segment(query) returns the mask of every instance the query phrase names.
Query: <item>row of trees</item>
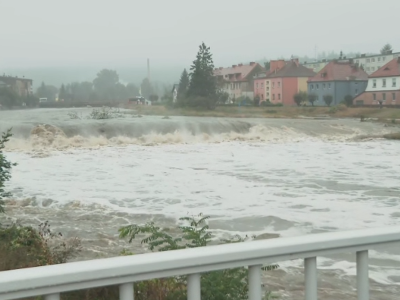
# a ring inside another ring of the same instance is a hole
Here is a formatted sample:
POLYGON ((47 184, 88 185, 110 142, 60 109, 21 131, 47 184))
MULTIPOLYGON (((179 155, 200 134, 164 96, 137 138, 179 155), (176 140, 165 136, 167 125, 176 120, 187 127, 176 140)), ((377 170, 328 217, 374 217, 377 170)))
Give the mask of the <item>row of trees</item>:
POLYGON ((58 93, 58 99, 62 101, 79 102, 104 102, 125 101, 129 98, 141 95, 148 99, 157 100, 158 97, 153 86, 147 77, 144 79, 139 87, 133 83, 124 84, 120 82, 119 74, 115 70, 103 69, 97 75, 93 82, 88 81, 80 82, 75 82, 64 85, 63 83, 59 89, 46 85, 43 83, 37 91, 37 96, 48 98, 49 101, 54 101, 57 93, 58 93))
MULTIPOLYGON (((315 105, 313 104, 317 101, 318 97, 316 94, 310 93, 312 94, 307 94, 307 93, 303 91, 299 91, 301 92, 295 94, 294 97, 294 102, 299 106, 300 106, 305 103, 309 102, 313 107, 315 105)), ((350 95, 346 95, 344 99, 343 98, 342 103, 349 107, 353 105, 353 97, 350 95)), ((329 108, 333 102, 333 96, 329 94, 323 95, 323 99, 325 103, 329 108)))

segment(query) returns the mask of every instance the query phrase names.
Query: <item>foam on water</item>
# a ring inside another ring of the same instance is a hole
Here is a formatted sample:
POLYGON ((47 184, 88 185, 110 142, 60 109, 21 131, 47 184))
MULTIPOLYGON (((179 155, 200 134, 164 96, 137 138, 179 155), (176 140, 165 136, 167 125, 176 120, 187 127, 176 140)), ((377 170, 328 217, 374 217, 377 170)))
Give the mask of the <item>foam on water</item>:
MULTIPOLYGON (((388 133, 396 129, 348 120, 313 121, 307 120, 226 120, 187 118, 174 118, 167 120, 153 117, 130 120, 86 121, 77 124, 63 119, 58 115, 52 124, 48 116, 40 125, 40 119, 28 124, 17 123, 17 134, 7 147, 7 158, 18 163, 9 186, 17 199, 34 198, 37 205, 50 206, 60 210, 74 202, 80 203, 75 210, 81 214, 94 214, 93 206, 101 207, 105 215, 124 213, 135 215, 162 215, 173 218, 201 213, 212 216, 210 224, 219 238, 234 234, 250 235, 275 232, 285 237, 321 232, 385 226, 398 224, 400 217, 399 185, 400 181, 400 144, 393 141, 376 140, 361 142, 353 140, 356 136, 388 133)), ((400 250, 391 248, 371 251, 371 277, 382 284, 397 284, 394 278, 400 264, 400 250)), ((347 255, 318 259, 321 269, 340 269, 344 274, 355 275, 355 260, 347 255)), ((281 263, 282 268, 288 271, 302 265, 301 260, 281 263)), ((1 120, 0 129, 8 127, 12 123, 1 120)))

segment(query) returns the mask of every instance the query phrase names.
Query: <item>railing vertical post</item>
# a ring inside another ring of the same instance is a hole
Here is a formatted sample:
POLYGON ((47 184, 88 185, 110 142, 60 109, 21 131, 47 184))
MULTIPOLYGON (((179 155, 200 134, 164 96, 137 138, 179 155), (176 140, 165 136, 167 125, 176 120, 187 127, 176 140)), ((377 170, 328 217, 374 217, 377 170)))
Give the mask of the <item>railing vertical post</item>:
POLYGON ((133 283, 125 283, 127 284, 123 284, 119 285, 119 299, 122 300, 134 300, 134 288, 133 283))
POLYGON ((305 299, 308 300, 317 300, 317 260, 316 256, 311 258, 306 258, 304 262, 305 266, 305 299))
POLYGON ((58 293, 56 294, 45 295, 45 300, 60 300, 60 294, 58 293))
POLYGON ((199 274, 192 274, 187 276, 187 299, 190 300, 201 300, 201 275, 199 274))
POLYGON ((253 266, 249 266, 248 271, 248 299, 251 300, 260 300, 262 299, 262 295, 261 272, 262 265, 257 265, 253 266))
POLYGON ((369 300, 369 271, 368 252, 367 250, 365 251, 361 251, 357 252, 357 256, 356 260, 357 266, 357 288, 358 300, 369 300))

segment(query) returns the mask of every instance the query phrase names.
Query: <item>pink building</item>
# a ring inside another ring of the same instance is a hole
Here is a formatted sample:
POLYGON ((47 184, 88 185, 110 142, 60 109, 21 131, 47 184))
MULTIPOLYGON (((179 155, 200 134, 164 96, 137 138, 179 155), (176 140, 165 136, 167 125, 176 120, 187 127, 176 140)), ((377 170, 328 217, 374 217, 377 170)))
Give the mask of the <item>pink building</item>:
POLYGON ((270 102, 276 104, 281 103, 285 105, 295 105, 294 98, 295 94, 301 91, 307 92, 307 82, 310 77, 314 77, 316 74, 315 72, 304 66, 299 63, 298 59, 291 59, 291 61, 287 62, 281 69, 275 70, 268 74, 266 78, 270 81, 270 102))
POLYGON ((270 68, 268 71, 259 73, 254 76, 254 97, 259 97, 260 101, 260 103, 264 101, 268 101, 271 102, 271 84, 270 80, 267 76, 278 70, 284 67, 287 62, 284 60, 271 60, 270 63, 270 68))

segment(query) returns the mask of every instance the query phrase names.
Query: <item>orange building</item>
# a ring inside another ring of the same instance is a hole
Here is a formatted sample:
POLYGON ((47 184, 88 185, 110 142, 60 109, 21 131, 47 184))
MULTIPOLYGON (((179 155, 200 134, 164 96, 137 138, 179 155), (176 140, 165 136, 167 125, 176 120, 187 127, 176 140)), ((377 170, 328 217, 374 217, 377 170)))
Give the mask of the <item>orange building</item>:
POLYGON ((281 68, 273 71, 265 77, 269 80, 270 90, 270 102, 276 104, 281 103, 284 105, 294 105, 294 95, 301 91, 307 92, 307 82, 309 78, 313 77, 317 74, 308 68, 300 64, 299 63, 298 59, 292 59, 281 68))

